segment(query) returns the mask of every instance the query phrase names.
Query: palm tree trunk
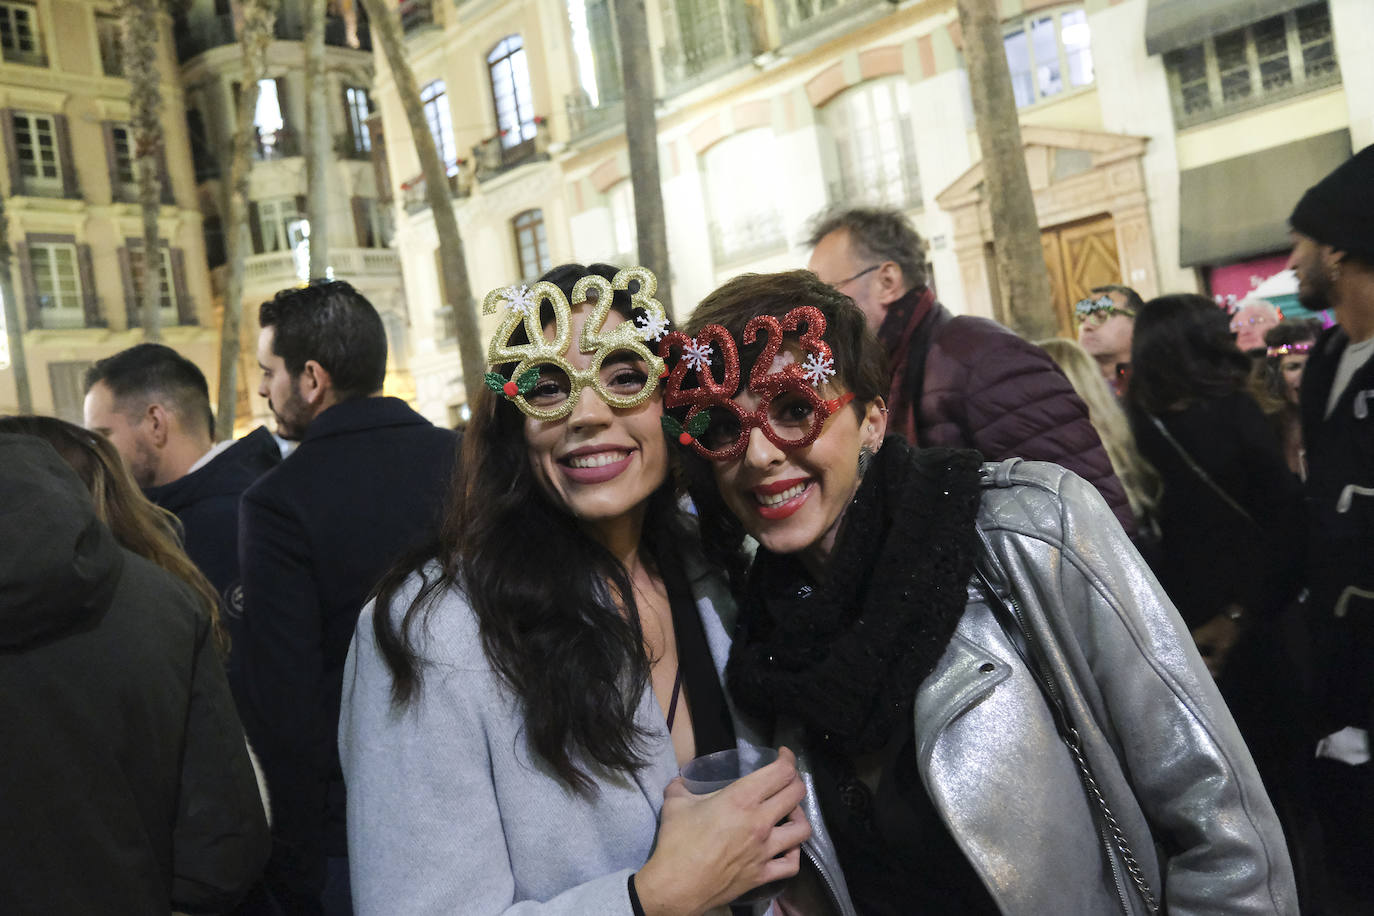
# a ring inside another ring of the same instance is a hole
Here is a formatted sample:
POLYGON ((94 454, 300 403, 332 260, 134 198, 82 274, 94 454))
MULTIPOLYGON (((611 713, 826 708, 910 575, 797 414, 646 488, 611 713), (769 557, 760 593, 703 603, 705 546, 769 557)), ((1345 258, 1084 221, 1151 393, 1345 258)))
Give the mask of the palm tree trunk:
POLYGON ((226 228, 227 278, 223 304, 217 402, 218 412, 217 426, 220 437, 232 438, 237 404, 237 371, 241 348, 242 301, 244 281, 244 260, 250 250, 248 227, 248 182, 252 150, 257 140, 254 116, 259 94, 258 82, 265 75, 267 50, 272 40, 276 11, 275 0, 245 0, 242 6, 242 29, 240 40, 243 57, 243 72, 226 194, 227 224, 226 228))
POLYGON ((161 165, 164 141, 160 117, 161 100, 158 37, 160 33, 159 6, 156 0, 121 0, 119 10, 123 28, 123 46, 127 72, 129 76, 134 163, 143 228, 141 286, 137 291, 145 341, 159 341, 161 337, 160 291, 162 275, 162 261, 158 225, 162 192, 161 165))
POLYGON ((463 246, 451 200, 447 172, 440 158, 424 112, 416 79, 405 54, 404 40, 395 6, 376 0, 361 0, 375 39, 382 47, 410 128, 425 180, 427 202, 434 220, 444 284, 455 319, 465 396, 470 402, 484 384, 485 358, 476 306, 472 296, 463 246))
POLYGON ((635 211, 639 263, 654 271, 659 281, 658 297, 671 317, 671 273, 668 254, 657 139, 655 85, 644 0, 617 0, 615 7, 621 54, 627 146, 635 211))
POLYGON ((306 136, 307 216, 310 228, 309 241, 309 275, 313 278, 326 277, 329 262, 328 171, 332 148, 332 139, 328 129, 327 87, 324 37, 326 0, 305 0, 305 82, 307 127, 306 136))
POLYGON ((9 349, 10 364, 15 380, 18 412, 23 415, 33 414, 32 396, 24 348, 23 335, 12 279, 12 251, 8 239, 8 225, 4 207, 5 200, 0 196, 0 297, 3 301, 4 316, 9 349))
POLYGON ((998 13, 998 0, 958 0, 958 14, 964 40, 964 51, 983 161, 986 195, 990 206, 994 243, 994 257, 1007 323, 1025 338, 1036 340, 1056 336, 1058 331, 1033 196, 1026 167, 1019 122, 998 13))

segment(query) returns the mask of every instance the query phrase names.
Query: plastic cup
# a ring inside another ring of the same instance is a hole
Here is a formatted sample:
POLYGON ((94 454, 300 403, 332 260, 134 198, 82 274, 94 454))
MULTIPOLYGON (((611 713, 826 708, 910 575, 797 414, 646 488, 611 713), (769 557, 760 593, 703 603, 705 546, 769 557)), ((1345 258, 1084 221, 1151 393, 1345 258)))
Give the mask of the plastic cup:
MULTIPOLYGON (((741 748, 724 750, 695 758, 682 767, 680 774, 688 791, 695 795, 704 795, 723 789, 738 779, 772 763, 780 757, 776 748, 746 745, 741 748)), ((770 901, 783 891, 789 880, 784 879, 759 886, 732 901, 730 905, 743 905, 770 901)))
POLYGON ((728 749, 695 758, 682 767, 681 774, 685 786, 693 795, 704 795, 724 788, 736 780, 777 760, 779 755, 777 749, 747 745, 740 749, 728 749))

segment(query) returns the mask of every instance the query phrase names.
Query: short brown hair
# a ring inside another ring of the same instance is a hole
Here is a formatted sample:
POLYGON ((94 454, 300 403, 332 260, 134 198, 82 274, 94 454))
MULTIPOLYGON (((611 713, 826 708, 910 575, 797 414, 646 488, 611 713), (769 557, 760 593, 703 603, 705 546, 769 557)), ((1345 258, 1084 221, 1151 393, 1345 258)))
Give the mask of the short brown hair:
POLYGON ((823 283, 811 271, 796 270, 771 274, 744 274, 729 281, 707 296, 690 316, 683 329, 691 336, 697 335, 705 325, 715 324, 726 328, 739 346, 742 374, 741 389, 748 383, 744 375, 762 349, 761 340, 747 347, 740 345, 745 325, 755 316, 768 315, 780 318, 796 307, 808 305, 818 308, 826 319, 825 339, 833 354, 836 372, 835 381, 855 395, 855 407, 860 410, 875 398, 887 395, 888 375, 884 351, 868 325, 863 314, 850 298, 823 283))

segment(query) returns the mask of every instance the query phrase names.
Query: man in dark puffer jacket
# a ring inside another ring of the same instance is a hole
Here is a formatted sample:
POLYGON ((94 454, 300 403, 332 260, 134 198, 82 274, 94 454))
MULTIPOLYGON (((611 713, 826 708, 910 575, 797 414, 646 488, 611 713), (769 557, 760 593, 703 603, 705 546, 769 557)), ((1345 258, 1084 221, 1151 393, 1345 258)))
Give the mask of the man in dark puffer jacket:
POLYGON ((122 549, 99 520, 81 480, 46 442, 24 435, 0 435, 0 730, 6 750, 0 754, 0 909, 7 914, 149 914, 179 910, 220 913, 231 908, 259 877, 270 848, 269 834, 251 763, 206 616, 187 586, 141 557, 122 549))
POLYGON ((1014 457, 1055 462, 1091 482, 1102 494, 1129 535, 1136 530, 1127 499, 1083 404, 1066 378, 1044 351, 993 321, 973 316, 952 316, 925 283, 922 240, 900 211, 877 208, 854 208, 821 215, 809 240, 814 249, 808 266, 823 281, 854 299, 887 351, 893 378, 888 399, 890 431, 899 432, 915 445, 977 448, 989 462, 1014 457))

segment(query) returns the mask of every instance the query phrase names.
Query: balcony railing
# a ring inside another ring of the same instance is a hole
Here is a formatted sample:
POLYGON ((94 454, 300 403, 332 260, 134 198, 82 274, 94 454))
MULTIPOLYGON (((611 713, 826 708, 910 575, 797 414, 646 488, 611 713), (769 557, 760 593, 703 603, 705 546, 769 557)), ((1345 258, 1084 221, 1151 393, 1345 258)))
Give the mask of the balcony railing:
POLYGON ((3 59, 5 63, 15 63, 41 67, 46 67, 48 63, 46 56, 41 50, 26 51, 9 48, 3 48, 3 59))
POLYGON ((215 180, 219 178, 221 174, 220 162, 209 151, 204 150, 193 143, 192 149, 195 180, 198 183, 215 180))
POLYGON ((780 215, 775 211, 768 210, 744 214, 722 221, 713 221, 710 226, 713 259, 717 267, 730 264, 737 264, 775 253, 786 248, 786 239, 780 215))
MULTIPOLYGON (((174 29, 174 34, 179 62, 184 62, 214 48, 233 44, 237 41, 232 14, 189 16, 178 20, 174 29)), ((347 23, 341 16, 326 16, 325 29, 325 44, 337 47, 349 47, 347 23)), ((304 25, 297 19, 278 18, 274 23, 273 36, 275 40, 288 41, 304 40, 304 25)), ((370 30, 366 21, 359 17, 356 23, 356 36, 360 50, 371 51, 370 30)))
POLYGON ((543 129, 547 120, 542 117, 537 117, 521 126, 523 132, 532 125, 535 131, 533 137, 507 146, 504 133, 482 140, 473 147, 473 155, 476 166, 476 176, 478 180, 486 180, 525 163, 547 160, 547 131, 543 129))
MULTIPOLYGON (((331 248, 329 255, 329 265, 334 275, 342 279, 366 275, 385 275, 396 274, 399 270, 399 259, 396 252, 390 249, 331 248)), ((296 258, 293 251, 287 250, 246 256, 244 263, 245 282, 251 285, 288 285, 298 279, 296 258)))
POLYGON ((809 36, 866 8, 884 5, 884 0, 775 0, 783 44, 809 36))
POLYGON ((43 179, 21 176, 14 193, 24 196, 50 198, 56 198, 81 199, 80 191, 66 187, 62 181, 53 179, 43 179))
POLYGON ((298 138, 292 129, 284 127, 273 131, 259 129, 257 141, 254 151, 254 159, 261 161, 269 161, 282 159, 301 155, 298 138))
POLYGON ((758 20, 758 11, 741 0, 718 0, 697 6, 697 16, 689 20, 679 19, 677 41, 661 48, 669 93, 683 91, 746 63, 764 48, 762 25, 758 20))
POLYGON ((622 98, 602 99, 594 106, 585 91, 580 90, 568 95, 565 101, 572 139, 575 141, 599 132, 611 126, 623 124, 624 116, 624 106, 622 98))
POLYGON ((355 136, 350 131, 336 135, 333 147, 335 155, 340 159, 359 160, 367 161, 373 157, 369 142, 366 146, 362 137, 355 136))
MULTIPOLYGON (((427 195, 427 183, 423 175, 418 175, 404 182, 400 185, 402 205, 406 213, 411 214, 423 211, 429 207, 427 195)), ((466 198, 471 194, 472 182, 471 172, 467 160, 459 160, 455 171, 448 176, 450 199, 466 198)))
POLYGON ((398 12, 403 32, 408 35, 415 31, 436 25, 432 3, 432 0, 401 0, 398 4, 398 12))

